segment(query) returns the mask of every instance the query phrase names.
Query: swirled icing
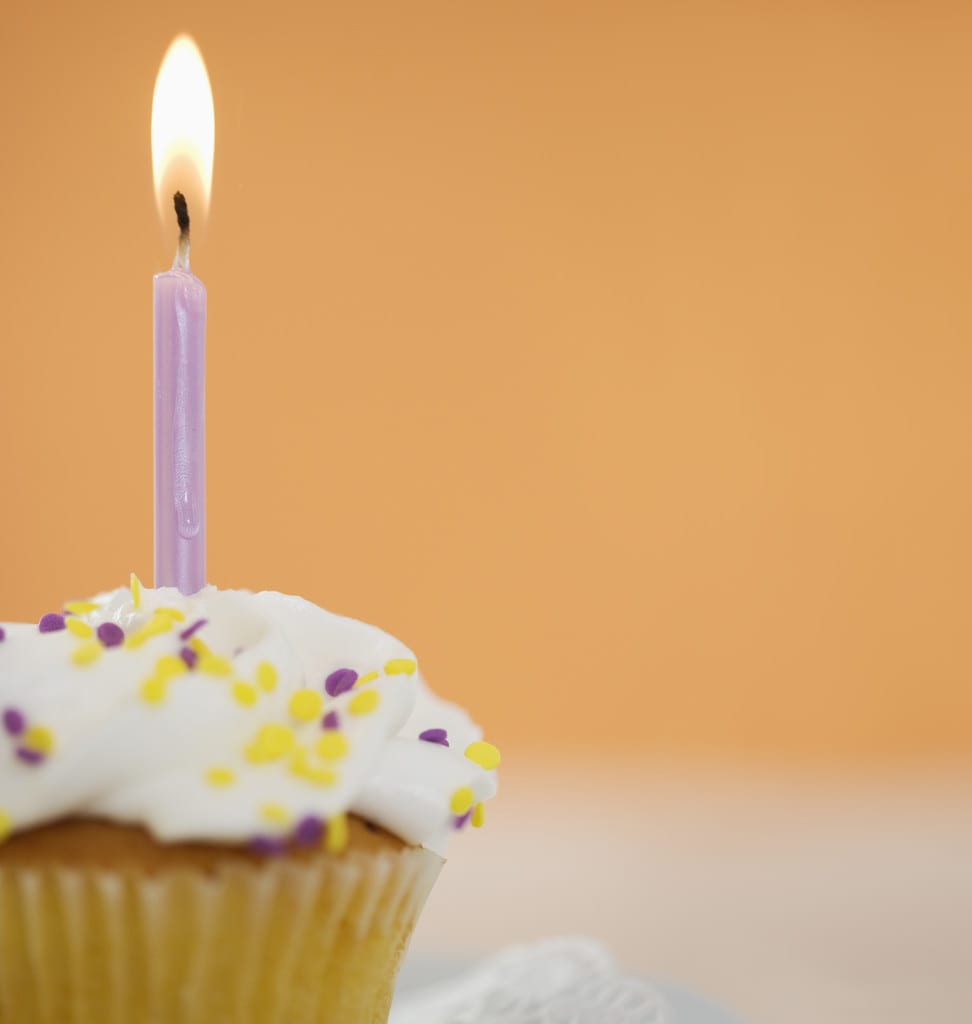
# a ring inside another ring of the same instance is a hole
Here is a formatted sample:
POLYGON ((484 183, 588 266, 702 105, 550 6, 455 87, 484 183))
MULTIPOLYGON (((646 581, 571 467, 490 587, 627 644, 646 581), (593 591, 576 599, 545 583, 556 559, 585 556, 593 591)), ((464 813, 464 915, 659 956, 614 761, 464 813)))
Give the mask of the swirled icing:
POLYGON ((294 839, 309 838, 350 811, 411 842, 442 852, 449 835, 470 820, 480 823, 483 802, 495 794, 495 751, 463 710, 434 696, 421 677, 411 650, 378 628, 331 613, 295 596, 207 588, 188 598, 173 588, 146 589, 133 585, 68 605, 67 617, 47 616, 38 624, 4 624, 0 636, 0 834, 70 816, 83 815, 145 826, 159 841, 251 842, 270 851, 294 839), (449 746, 418 737, 440 738, 444 729, 449 746))

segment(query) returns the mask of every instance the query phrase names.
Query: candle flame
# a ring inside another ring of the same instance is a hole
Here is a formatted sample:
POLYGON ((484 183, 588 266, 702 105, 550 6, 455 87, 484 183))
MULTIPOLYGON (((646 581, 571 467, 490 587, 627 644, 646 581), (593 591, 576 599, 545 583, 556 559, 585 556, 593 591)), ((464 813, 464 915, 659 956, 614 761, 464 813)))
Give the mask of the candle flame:
POLYGON ((173 41, 163 59, 155 84, 152 112, 151 139, 155 191, 160 213, 168 224, 173 223, 172 194, 178 189, 188 197, 191 216, 204 215, 208 210, 211 190, 214 149, 214 106, 208 75, 200 50, 192 38, 183 33, 173 41))

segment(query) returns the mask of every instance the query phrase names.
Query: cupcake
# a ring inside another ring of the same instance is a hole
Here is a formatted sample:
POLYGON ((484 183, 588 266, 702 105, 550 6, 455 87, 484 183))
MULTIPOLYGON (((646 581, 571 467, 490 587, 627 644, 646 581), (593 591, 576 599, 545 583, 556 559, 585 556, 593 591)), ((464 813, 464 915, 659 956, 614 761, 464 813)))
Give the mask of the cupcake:
POLYGON ((412 651, 382 631, 284 594, 205 589, 188 598, 171 588, 145 589, 133 577, 131 586, 67 605, 34 624, 6 624, 0 631, 0 1024, 37 1024, 50 1021, 186 1024, 369 1024, 386 1021, 397 969, 452 834, 483 823, 483 802, 494 794, 498 754, 462 710, 435 697, 421 678, 412 651))

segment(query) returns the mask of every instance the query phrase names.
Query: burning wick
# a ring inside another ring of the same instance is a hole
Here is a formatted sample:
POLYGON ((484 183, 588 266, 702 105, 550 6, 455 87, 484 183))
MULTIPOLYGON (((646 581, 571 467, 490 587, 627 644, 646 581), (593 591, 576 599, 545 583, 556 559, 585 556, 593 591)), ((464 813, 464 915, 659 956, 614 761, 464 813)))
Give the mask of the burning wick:
POLYGON ((189 271, 190 267, 189 261, 190 239, 190 220, 185 196, 178 190, 173 197, 173 201, 180 232, 173 269, 189 271))

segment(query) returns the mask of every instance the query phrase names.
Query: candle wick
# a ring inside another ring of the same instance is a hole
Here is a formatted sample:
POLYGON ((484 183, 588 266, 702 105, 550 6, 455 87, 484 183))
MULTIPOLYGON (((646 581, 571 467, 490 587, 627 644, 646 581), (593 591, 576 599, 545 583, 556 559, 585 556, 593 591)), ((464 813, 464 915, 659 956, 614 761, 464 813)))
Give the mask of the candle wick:
POLYGON ((178 190, 173 197, 175 211, 180 232, 173 269, 189 270, 190 230, 190 220, 185 196, 178 190))

